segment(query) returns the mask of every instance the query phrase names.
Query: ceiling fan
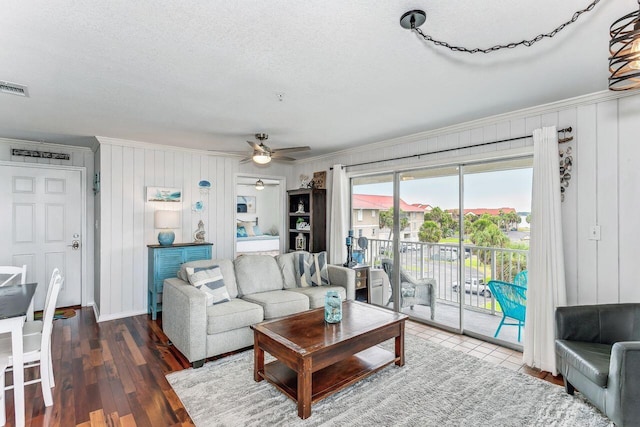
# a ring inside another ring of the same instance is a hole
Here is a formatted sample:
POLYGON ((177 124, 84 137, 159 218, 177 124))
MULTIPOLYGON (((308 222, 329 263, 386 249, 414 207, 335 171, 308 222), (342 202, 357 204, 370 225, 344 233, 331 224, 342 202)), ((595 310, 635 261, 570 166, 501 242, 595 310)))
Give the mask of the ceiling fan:
POLYGON ((245 163, 251 160, 259 164, 268 164, 272 159, 282 161, 294 161, 294 158, 286 156, 286 154, 295 152, 311 150, 309 146, 303 146, 280 149, 272 149, 268 146, 264 144, 264 141, 268 139, 268 134, 264 133, 256 133, 255 138, 260 142, 248 141, 246 142, 252 147, 253 151, 250 157, 245 158, 240 161, 240 163, 245 163))

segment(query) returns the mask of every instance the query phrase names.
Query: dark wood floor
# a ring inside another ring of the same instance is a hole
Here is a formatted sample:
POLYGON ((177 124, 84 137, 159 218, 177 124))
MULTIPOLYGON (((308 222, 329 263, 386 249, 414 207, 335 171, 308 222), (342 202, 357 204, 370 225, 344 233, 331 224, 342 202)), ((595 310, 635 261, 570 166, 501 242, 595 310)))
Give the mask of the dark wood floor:
MULTIPOLYGON (((161 321, 152 321, 149 316, 143 315, 105 322, 96 323, 92 308, 78 309, 75 317, 55 321, 53 332, 53 364, 56 386, 53 390, 54 406, 45 409, 39 384, 26 386, 26 426, 154 426, 190 426, 194 424, 165 378, 165 374, 190 367, 187 361, 175 348, 167 344, 167 339, 161 328, 161 321)), ((7 426, 15 426, 12 393, 6 392, 7 426)), ((558 384, 562 381, 545 372, 529 370, 530 374, 558 384)), ((6 383, 12 383, 9 376, 6 383)))

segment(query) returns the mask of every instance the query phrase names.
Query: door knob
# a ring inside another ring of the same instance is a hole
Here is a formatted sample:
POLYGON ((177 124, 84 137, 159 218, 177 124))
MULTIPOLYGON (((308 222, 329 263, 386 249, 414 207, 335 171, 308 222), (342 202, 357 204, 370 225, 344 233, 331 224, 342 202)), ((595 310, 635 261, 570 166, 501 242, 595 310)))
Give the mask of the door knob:
POLYGON ((71 245, 68 245, 68 247, 72 247, 73 250, 75 250, 79 249, 80 245, 80 244, 78 240, 73 240, 71 245))

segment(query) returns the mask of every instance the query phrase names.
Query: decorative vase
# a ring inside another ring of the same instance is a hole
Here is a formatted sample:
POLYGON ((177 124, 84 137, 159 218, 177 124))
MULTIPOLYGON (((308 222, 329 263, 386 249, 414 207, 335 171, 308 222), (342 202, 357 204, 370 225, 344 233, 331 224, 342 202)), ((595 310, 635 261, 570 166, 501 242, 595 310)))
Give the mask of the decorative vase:
POLYGON ((342 318, 342 303, 339 295, 337 291, 327 291, 325 298, 325 321, 328 323, 339 323, 342 318))

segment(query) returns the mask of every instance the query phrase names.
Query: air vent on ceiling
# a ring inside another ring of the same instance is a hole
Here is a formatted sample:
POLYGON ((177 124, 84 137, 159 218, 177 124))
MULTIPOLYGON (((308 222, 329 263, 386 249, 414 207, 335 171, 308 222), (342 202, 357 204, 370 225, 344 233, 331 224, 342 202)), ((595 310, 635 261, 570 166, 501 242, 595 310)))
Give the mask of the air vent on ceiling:
POLYGON ((16 95, 18 96, 29 97, 29 94, 27 86, 9 82, 4 81, 0 81, 0 92, 10 94, 16 95))

